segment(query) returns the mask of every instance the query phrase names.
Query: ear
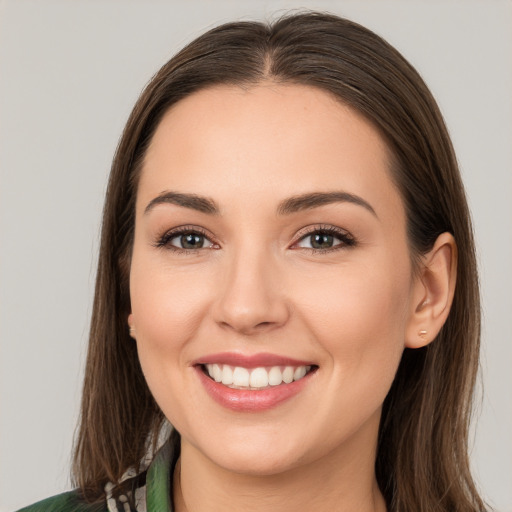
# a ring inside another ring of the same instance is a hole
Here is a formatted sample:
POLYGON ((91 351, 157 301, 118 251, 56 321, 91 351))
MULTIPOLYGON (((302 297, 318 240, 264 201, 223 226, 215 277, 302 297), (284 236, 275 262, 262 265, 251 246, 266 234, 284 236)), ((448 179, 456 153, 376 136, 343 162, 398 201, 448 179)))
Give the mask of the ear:
POLYGON ((437 239, 431 251, 421 258, 420 265, 413 286, 411 307, 404 345, 409 348, 419 348, 425 346, 435 339, 445 322, 449 314, 455 290, 457 267, 457 245, 451 233, 443 233, 437 239))
POLYGON ((130 313, 128 316, 127 321, 129 329, 129 333, 131 337, 135 339, 135 329, 133 321, 133 313, 130 313))

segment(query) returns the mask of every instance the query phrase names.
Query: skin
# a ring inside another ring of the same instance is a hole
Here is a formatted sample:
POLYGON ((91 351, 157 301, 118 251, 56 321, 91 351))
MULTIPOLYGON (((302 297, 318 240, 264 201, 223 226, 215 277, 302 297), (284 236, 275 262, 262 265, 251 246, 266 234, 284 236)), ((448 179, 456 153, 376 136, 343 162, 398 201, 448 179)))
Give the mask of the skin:
POLYGON ((130 281, 132 311, 129 317, 146 380, 162 411, 182 435, 182 453, 174 478, 175 507, 179 512, 242 510, 356 510, 363 511, 386 510, 374 473, 378 429, 382 403, 393 381, 404 347, 421 347, 434 338, 449 312, 455 281, 456 247, 450 235, 442 234, 429 254, 422 256, 419 269, 413 270, 406 234, 406 219, 401 196, 390 178, 388 148, 375 128, 356 112, 315 88, 266 82, 249 88, 221 86, 198 92, 177 103, 164 117, 147 152, 137 193, 136 222, 130 281), (318 368, 298 395, 267 411, 241 412, 223 408, 206 393, 191 362, 218 351, 252 355, 265 352, 314 362, 318 368), (345 200, 281 216, 276 210, 282 200, 305 193, 344 191, 364 199, 373 210, 345 200), (210 197, 220 206, 218 216, 170 203, 156 204, 146 212, 148 205, 163 192, 172 191, 210 197), (180 252, 180 237, 167 238, 164 247, 155 247, 165 232, 184 225, 205 231, 204 247, 180 252), (311 249, 311 232, 320 227, 332 226, 349 233, 352 245, 334 238, 335 250, 311 249))

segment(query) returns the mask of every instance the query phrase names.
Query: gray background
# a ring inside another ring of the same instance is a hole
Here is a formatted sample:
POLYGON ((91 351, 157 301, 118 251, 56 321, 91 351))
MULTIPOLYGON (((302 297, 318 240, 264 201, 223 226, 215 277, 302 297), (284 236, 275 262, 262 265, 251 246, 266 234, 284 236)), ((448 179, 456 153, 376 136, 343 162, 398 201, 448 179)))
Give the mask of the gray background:
POLYGON ((457 151, 473 212, 479 253, 484 304, 483 392, 472 457, 475 474, 484 494, 500 511, 512 511, 512 338, 509 321, 512 315, 512 3, 506 0, 456 1, 227 1, 95 1, 5 0, 0 2, 0 439, 0 512, 6 511, 67 489, 70 451, 77 414, 94 280, 101 208, 110 160, 130 109, 148 78, 181 46, 211 26, 237 18, 259 18, 281 10, 303 7, 323 9, 350 17, 386 37, 420 70, 441 105, 457 151))

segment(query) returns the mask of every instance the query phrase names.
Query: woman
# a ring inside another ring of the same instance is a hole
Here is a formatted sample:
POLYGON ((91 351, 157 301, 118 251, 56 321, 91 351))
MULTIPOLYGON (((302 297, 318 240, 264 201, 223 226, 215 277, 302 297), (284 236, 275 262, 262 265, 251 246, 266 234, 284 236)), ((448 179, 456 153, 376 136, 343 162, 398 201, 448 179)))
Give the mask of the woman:
POLYGON ((468 210, 453 150, 437 105, 419 75, 391 46, 365 28, 334 16, 311 13, 285 17, 269 26, 258 23, 232 23, 214 29, 192 42, 157 73, 140 97, 128 121, 113 164, 105 206, 99 266, 74 471, 78 490, 42 502, 24 510, 249 510, 470 511, 485 510, 468 470, 467 434, 479 349, 480 310, 474 248, 468 210), (167 421, 175 428, 167 437, 167 421))

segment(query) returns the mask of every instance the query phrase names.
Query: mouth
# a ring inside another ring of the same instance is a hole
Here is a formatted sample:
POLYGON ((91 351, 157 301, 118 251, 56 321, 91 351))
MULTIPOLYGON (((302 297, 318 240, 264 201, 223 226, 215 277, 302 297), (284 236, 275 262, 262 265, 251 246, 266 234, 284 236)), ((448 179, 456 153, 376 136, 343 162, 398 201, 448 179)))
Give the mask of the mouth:
POLYGON ((201 369, 210 379, 231 389, 250 390, 256 391, 266 389, 284 384, 289 384, 300 380, 310 373, 316 370, 317 366, 313 365, 285 366, 280 365, 264 367, 248 368, 241 366, 235 366, 227 364, 210 363, 200 365, 201 369))
POLYGON ((313 381, 313 377, 319 367, 311 362, 292 359, 271 354, 258 354, 250 356, 233 353, 222 353, 208 356, 194 362, 193 366, 208 395, 216 402, 224 407, 237 412, 258 412, 271 409, 299 394, 313 381))

